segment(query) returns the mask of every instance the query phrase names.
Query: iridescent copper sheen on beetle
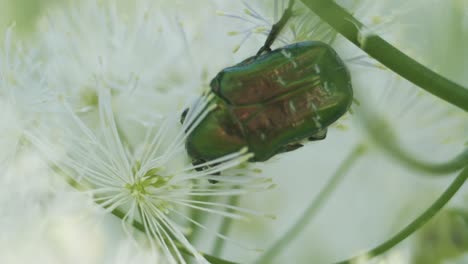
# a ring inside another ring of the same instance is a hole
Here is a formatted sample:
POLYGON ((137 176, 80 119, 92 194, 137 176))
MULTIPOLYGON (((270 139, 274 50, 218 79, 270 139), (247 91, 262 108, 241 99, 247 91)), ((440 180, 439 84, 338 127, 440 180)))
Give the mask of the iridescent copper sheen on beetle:
POLYGON ((347 112, 352 102, 353 98, 350 76, 344 63, 330 46, 322 42, 308 41, 286 46, 259 56, 251 57, 236 65, 224 69, 211 81, 211 91, 215 96, 214 102, 217 106, 189 135, 186 142, 186 148, 189 155, 195 160, 208 161, 247 147, 255 155, 250 161, 264 161, 279 153, 295 149, 299 142, 310 138, 323 139, 326 128, 347 112))

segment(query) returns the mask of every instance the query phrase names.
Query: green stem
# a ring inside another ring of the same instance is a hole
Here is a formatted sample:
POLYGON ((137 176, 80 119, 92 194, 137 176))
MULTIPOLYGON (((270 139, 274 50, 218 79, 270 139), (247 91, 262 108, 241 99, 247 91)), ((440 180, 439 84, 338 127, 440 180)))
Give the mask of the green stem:
POLYGON ((455 179, 451 184, 437 200, 425 211, 418 217, 394 236, 383 243, 372 249, 367 252, 363 253, 344 261, 339 262, 336 264, 351 264, 363 259, 367 260, 375 256, 377 256, 389 250, 401 242, 416 231, 421 227, 427 222, 446 205, 462 186, 468 177, 468 167, 466 167, 455 179))
MULTIPOLYGON (((208 214, 207 214, 200 210, 193 208, 191 208, 189 214, 190 214, 189 218, 194 220, 189 222, 191 232, 188 237, 189 241, 193 242, 192 243, 196 242, 200 235, 203 229, 199 228, 195 223, 203 223, 206 219, 208 214)), ((212 196, 202 196, 200 197, 192 197, 198 201, 205 202, 210 202, 215 198, 212 196)), ((213 186, 208 187, 211 189, 216 188, 213 186)))
POLYGON ((347 172, 348 172, 358 159, 364 155, 366 148, 364 144, 358 144, 351 152, 335 173, 320 192, 317 197, 312 200, 310 204, 296 223, 292 224, 290 229, 265 252, 255 263, 260 264, 267 264, 271 263, 273 259, 286 249, 289 244, 297 237, 311 221, 326 201, 342 181, 347 172))
POLYGON ((468 89, 439 75, 411 58, 378 36, 372 34, 363 36, 363 32, 371 32, 361 22, 356 19, 343 8, 331 0, 301 0, 305 5, 350 41, 369 55, 393 71, 416 85, 438 97, 468 112, 468 89))
POLYGON ((369 133, 376 143, 382 147, 382 149, 391 155, 401 163, 410 168, 425 172, 426 173, 434 175, 449 174, 458 171, 463 168, 468 164, 468 148, 458 155, 447 161, 438 163, 425 161, 418 158, 407 152, 399 143, 391 127, 387 122, 373 114, 373 117, 371 117, 363 111, 362 115, 365 126, 369 133))
MULTIPOLYGON (((222 222, 218 231, 218 233, 223 235, 227 235, 232 225, 232 221, 233 219, 228 217, 224 217, 222 222)), ((211 253, 216 256, 220 256, 224 248, 225 243, 224 239, 218 237, 216 240, 212 250, 211 253)), ((239 201, 239 196, 230 196, 228 201, 228 205, 233 206, 234 206, 238 205, 239 201)), ((234 210, 229 208, 228 212, 232 213, 234 210)))

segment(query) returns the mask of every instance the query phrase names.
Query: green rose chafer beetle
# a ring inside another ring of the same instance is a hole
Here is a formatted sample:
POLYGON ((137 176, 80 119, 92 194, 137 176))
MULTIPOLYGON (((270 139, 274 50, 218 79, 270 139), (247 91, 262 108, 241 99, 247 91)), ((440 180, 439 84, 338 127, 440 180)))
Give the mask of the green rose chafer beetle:
MULTIPOLYGON (((270 46, 291 15, 292 1, 281 19, 274 26, 264 45, 256 56, 251 57, 236 65, 223 69, 210 83, 210 92, 214 97, 213 102, 216 106, 189 134, 186 141, 186 151, 195 164, 209 161, 240 150, 245 146, 254 156, 248 161, 264 161, 279 153, 290 151, 302 146, 301 142, 307 139, 312 140, 325 139, 327 127, 347 112, 353 100, 353 92, 349 73, 344 63, 330 46, 322 42, 308 41, 290 45, 271 51, 270 46)), ((183 123, 187 109, 181 117, 183 123)))

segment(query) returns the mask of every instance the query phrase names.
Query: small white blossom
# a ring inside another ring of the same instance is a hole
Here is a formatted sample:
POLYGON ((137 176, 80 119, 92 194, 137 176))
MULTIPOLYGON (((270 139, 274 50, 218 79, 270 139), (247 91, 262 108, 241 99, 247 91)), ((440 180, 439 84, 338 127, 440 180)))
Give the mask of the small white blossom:
POLYGON ((53 174, 37 152, 31 151, 26 151, 16 156, 14 161, 9 163, 7 168, 1 168, 0 175, 0 185, 2 189, 0 193, 0 224, 2 228, 0 235, 0 263, 19 264, 32 262, 42 264, 79 263, 101 263, 103 250, 106 246, 104 242, 105 233, 100 224, 102 217, 95 206, 85 195, 67 191, 65 182, 53 174))
POLYGON ((99 128, 97 133, 92 131, 79 116, 75 114, 67 103, 68 112, 67 116, 74 124, 67 123, 64 119, 59 122, 64 124, 59 135, 64 140, 61 144, 67 144, 63 150, 59 148, 60 144, 45 141, 38 135, 28 133, 28 139, 46 154, 52 164, 83 185, 94 198, 96 202, 110 212, 116 209, 126 211, 123 218, 124 228, 130 235, 134 232, 127 226, 135 220, 140 221, 150 242, 150 247, 163 253, 170 263, 187 263, 180 251, 179 244, 188 251, 201 263, 206 263, 202 255, 190 244, 184 233, 184 225, 192 223, 208 232, 226 239, 223 235, 211 231, 201 223, 196 222, 187 215, 187 208, 210 214, 237 219, 244 219, 249 215, 262 215, 261 213, 217 202, 198 201, 196 197, 212 196, 221 197, 245 194, 255 190, 266 190, 272 186, 270 181, 266 178, 255 176, 239 176, 239 172, 249 172, 245 170, 229 170, 247 161, 253 155, 247 153, 246 149, 199 165, 188 164, 185 154, 185 141, 188 135, 213 108, 209 103, 211 97, 203 98, 191 106, 183 125, 178 129, 179 116, 167 118, 162 123, 146 128, 146 136, 134 147, 123 139, 115 121, 110 102, 111 97, 109 89, 100 86, 98 96, 99 128), (210 186, 209 179, 219 182, 214 187, 210 186), (211 167, 202 171, 194 170, 207 166, 211 167), (234 214, 225 210, 235 210, 234 214), (63 156, 56 154, 64 151, 63 156), (218 176, 212 174, 224 172, 218 176))

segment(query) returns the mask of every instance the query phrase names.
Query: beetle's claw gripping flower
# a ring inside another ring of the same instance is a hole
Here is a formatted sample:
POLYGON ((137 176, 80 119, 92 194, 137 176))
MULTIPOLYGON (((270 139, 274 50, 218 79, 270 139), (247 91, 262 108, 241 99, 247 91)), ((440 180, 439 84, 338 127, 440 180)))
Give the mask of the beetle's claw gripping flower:
MULTIPOLYGON (((65 172, 88 191, 97 203, 110 212, 116 210, 125 211, 123 218, 125 225, 132 224, 135 220, 140 222, 152 248, 162 251, 170 263, 187 263, 179 248, 183 247, 201 263, 207 263, 201 254, 189 242, 184 233, 184 225, 193 224, 202 228, 206 228, 186 214, 191 210, 237 219, 242 219, 250 215, 261 215, 257 212, 217 202, 200 201, 199 197, 220 197, 240 195, 256 190, 266 190, 272 186, 270 180, 259 176, 238 176, 240 170, 246 173, 245 169, 235 168, 252 157, 246 149, 197 166, 190 164, 186 158, 184 145, 187 135, 186 131, 194 128, 212 108, 209 97, 202 98, 191 108, 182 127, 180 127, 178 115, 166 118, 163 122, 148 129, 145 138, 138 144, 132 144, 123 137, 113 115, 110 90, 104 87, 98 87, 99 130, 95 132, 64 102, 68 110, 67 117, 60 122, 65 122, 67 118, 74 124, 60 127, 65 130, 60 136, 64 139, 62 144, 73 143, 62 150, 63 156, 57 154, 56 145, 43 139, 33 133, 28 133, 29 140, 40 149, 59 170, 65 172), (211 165, 209 170, 195 171, 195 167, 211 165), (208 179, 214 179, 218 182, 214 188, 208 183, 208 179), (223 171, 218 177, 211 174, 223 171)), ((131 233, 129 229, 125 227, 126 232, 131 233)))

